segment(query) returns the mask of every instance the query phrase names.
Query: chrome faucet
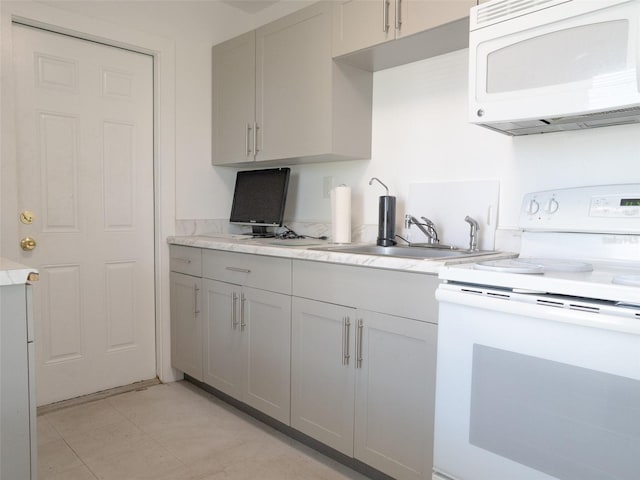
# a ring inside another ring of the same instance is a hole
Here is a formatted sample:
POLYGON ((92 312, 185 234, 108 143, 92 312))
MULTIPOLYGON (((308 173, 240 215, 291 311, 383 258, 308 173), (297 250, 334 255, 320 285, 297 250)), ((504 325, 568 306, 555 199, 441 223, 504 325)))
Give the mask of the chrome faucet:
POLYGON ((478 237, 479 225, 477 221, 470 216, 466 216, 464 220, 470 225, 470 236, 469 251, 478 251, 478 237))
POLYGON ((405 214, 405 228, 410 228, 411 224, 416 225, 420 230, 427 238, 427 244, 435 244, 439 243, 439 240, 435 225, 432 221, 424 217, 421 217, 422 223, 413 216, 409 214, 405 214))

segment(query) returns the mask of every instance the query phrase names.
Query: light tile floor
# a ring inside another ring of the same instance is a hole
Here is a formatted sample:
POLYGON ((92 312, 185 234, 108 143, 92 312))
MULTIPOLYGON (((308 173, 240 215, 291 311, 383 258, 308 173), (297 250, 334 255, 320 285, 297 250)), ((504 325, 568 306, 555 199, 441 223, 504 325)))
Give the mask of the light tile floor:
POLYGON ((187 382, 159 385, 44 414, 37 418, 39 480, 135 480, 139 479, 160 480, 288 480, 292 479, 319 480, 349 479, 362 480, 366 478, 259 422, 187 382))

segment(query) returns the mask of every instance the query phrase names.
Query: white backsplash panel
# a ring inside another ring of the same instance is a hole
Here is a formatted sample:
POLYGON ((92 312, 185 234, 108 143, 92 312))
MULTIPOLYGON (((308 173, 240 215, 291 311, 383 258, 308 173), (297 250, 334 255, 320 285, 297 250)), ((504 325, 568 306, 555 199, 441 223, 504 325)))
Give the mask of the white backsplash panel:
MULTIPOLYGON (((423 216, 435 223, 440 243, 468 249, 470 226, 464 219, 467 215, 473 218, 479 223, 479 240, 478 245, 481 250, 493 250, 495 246, 495 234, 498 220, 499 180, 482 180, 478 181, 466 181, 415 183, 410 184, 406 212, 396 212, 399 220, 403 219, 405 214, 410 214, 419 220, 423 216)), ((420 243, 426 241, 426 237, 414 224, 405 232, 412 243, 420 243)))

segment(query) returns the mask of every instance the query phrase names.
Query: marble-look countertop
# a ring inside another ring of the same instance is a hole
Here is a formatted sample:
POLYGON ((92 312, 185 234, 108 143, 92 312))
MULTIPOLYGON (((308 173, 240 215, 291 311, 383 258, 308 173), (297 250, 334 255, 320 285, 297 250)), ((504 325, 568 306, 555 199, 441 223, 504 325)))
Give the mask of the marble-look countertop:
POLYGON ((486 260, 499 258, 514 257, 515 253, 502 252, 478 257, 472 257, 441 259, 422 259, 404 258, 313 250, 313 248, 333 245, 325 241, 314 242, 306 239, 302 241, 294 240, 256 239, 239 239, 211 237, 204 235, 176 236, 167 238, 169 244, 235 252, 314 261, 366 267, 430 274, 437 274, 441 266, 475 261, 479 258, 486 260), (272 244, 277 241, 278 245, 272 244))
POLYGON ((36 269, 20 264, 4 258, 0 257, 0 286, 23 284, 27 283, 27 278, 30 273, 37 273, 36 269))

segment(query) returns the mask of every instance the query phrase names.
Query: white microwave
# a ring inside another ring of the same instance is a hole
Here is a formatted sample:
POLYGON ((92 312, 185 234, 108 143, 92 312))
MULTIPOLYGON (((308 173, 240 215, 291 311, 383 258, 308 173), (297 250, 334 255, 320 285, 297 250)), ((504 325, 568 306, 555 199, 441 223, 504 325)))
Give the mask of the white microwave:
POLYGON ((469 122, 511 135, 522 135, 635 123, 640 123, 640 0, 494 0, 472 8, 470 13, 469 70, 469 122))

